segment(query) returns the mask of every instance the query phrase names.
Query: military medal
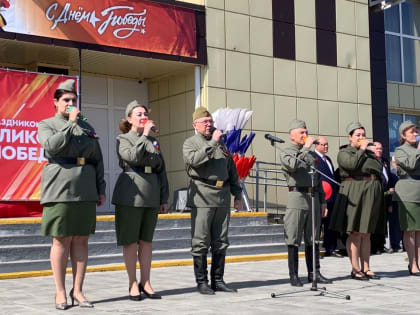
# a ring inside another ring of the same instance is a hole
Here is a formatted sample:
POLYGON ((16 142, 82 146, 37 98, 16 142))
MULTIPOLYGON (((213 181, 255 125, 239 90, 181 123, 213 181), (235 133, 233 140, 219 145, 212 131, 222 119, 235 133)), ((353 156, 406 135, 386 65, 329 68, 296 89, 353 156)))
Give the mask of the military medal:
POLYGON ((153 140, 153 145, 157 151, 160 151, 160 145, 158 141, 156 139, 154 142, 153 140))

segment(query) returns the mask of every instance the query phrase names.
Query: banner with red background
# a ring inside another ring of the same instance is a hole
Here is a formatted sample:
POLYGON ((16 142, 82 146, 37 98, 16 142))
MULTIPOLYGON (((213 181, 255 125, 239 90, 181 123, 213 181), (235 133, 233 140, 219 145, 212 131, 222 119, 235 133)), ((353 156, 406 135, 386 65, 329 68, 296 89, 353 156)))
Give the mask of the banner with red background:
POLYGON ((39 205, 41 173, 43 165, 46 163, 41 146, 38 141, 37 128, 39 121, 55 115, 53 100, 54 93, 60 83, 68 79, 68 76, 41 74, 0 69, 0 195, 0 217, 35 216, 41 214, 41 206, 39 205), (18 201, 37 201, 35 202, 16 202, 18 201))
POLYGON ((102 45, 195 58, 197 57, 196 30, 195 14, 193 10, 144 0, 26 0, 6 0, 10 5, 1 12, 7 23, 3 30, 10 32, 54 38, 102 45))

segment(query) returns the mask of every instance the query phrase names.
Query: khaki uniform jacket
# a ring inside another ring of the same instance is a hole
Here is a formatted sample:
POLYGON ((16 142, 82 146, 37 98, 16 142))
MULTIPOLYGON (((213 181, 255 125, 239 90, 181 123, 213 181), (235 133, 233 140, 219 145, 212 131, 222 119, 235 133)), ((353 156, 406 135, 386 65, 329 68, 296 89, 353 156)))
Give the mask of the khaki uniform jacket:
POLYGON ((85 121, 79 120, 76 122, 69 121, 68 118, 60 114, 56 114, 54 117, 43 120, 39 123, 38 132, 39 141, 44 149, 44 154, 47 159, 60 158, 72 158, 83 157, 94 162, 93 164, 87 164, 80 166, 74 164, 48 163, 44 166, 42 173, 41 186, 41 205, 49 202, 98 201, 98 195, 105 195, 105 187, 103 158, 98 140, 93 137, 94 131, 92 126, 85 121))
POLYGON ((420 181, 409 177, 413 176, 417 177, 420 176, 420 150, 406 142, 400 146, 395 149, 394 157, 398 167, 398 174, 400 178, 395 187, 394 199, 398 201, 413 202, 420 203, 420 181))
POLYGON ((133 131, 129 131, 128 133, 117 136, 117 152, 120 162, 120 166, 124 169, 128 169, 128 171, 123 171, 119 176, 114 189, 112 201, 112 204, 139 207, 144 207, 159 208, 160 205, 168 203, 169 189, 165 165, 163 157, 159 150, 155 148, 153 143, 157 140, 152 137, 139 134, 133 131), (144 172, 144 167, 151 167, 152 173, 144 172), (132 170, 131 167, 136 168, 143 168, 143 171, 132 170))
POLYGON ((196 179, 191 179, 188 191, 187 207, 230 207, 231 198, 230 193, 234 196, 235 200, 241 200, 241 188, 238 181, 238 177, 236 167, 230 154, 225 154, 228 149, 222 150, 222 145, 212 139, 208 139, 201 134, 197 134, 189 138, 184 142, 183 149, 183 156, 188 176, 196 177, 215 181, 219 180, 225 182, 224 186, 219 188, 205 183, 196 179))
MULTIPOLYGON (((311 175, 309 173, 310 167, 295 159, 292 157, 297 157, 315 167, 317 167, 316 158, 312 155, 310 150, 302 146, 292 144, 292 145, 284 149, 284 152, 280 153, 281 168, 285 173, 288 187, 312 187, 311 175)), ((296 191, 288 192, 288 198, 287 209, 302 209, 311 210, 311 193, 303 193, 296 191)), ((317 189, 317 193, 315 193, 315 197, 319 200, 319 204, 325 204, 325 194, 322 187, 322 182, 318 173, 315 173, 315 185, 317 189)))

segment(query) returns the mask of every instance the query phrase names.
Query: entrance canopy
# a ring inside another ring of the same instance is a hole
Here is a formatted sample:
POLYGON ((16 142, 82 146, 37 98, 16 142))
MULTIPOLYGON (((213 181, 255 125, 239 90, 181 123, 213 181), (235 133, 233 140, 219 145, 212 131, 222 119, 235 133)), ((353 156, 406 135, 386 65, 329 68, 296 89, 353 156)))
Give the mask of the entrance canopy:
MULTIPOLYGON (((188 63, 159 59, 147 58, 90 50, 81 50, 82 73, 87 74, 107 75, 117 77, 140 80, 145 80, 162 76, 177 71, 193 67, 188 63)), ((0 66, 12 68, 23 68, 33 71, 38 71, 38 66, 62 67, 69 70, 69 74, 78 74, 79 68, 79 50, 75 48, 64 47, 12 40, 0 39, 0 66)))

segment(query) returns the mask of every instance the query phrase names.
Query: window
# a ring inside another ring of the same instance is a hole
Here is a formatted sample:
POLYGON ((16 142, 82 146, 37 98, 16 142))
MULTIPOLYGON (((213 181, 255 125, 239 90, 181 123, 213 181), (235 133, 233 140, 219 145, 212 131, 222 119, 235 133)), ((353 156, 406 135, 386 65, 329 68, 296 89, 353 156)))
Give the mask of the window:
POLYGON ((420 83, 420 56, 418 61, 416 57, 420 52, 420 3, 406 1, 385 10, 385 29, 387 77, 388 80, 415 84, 420 83))

